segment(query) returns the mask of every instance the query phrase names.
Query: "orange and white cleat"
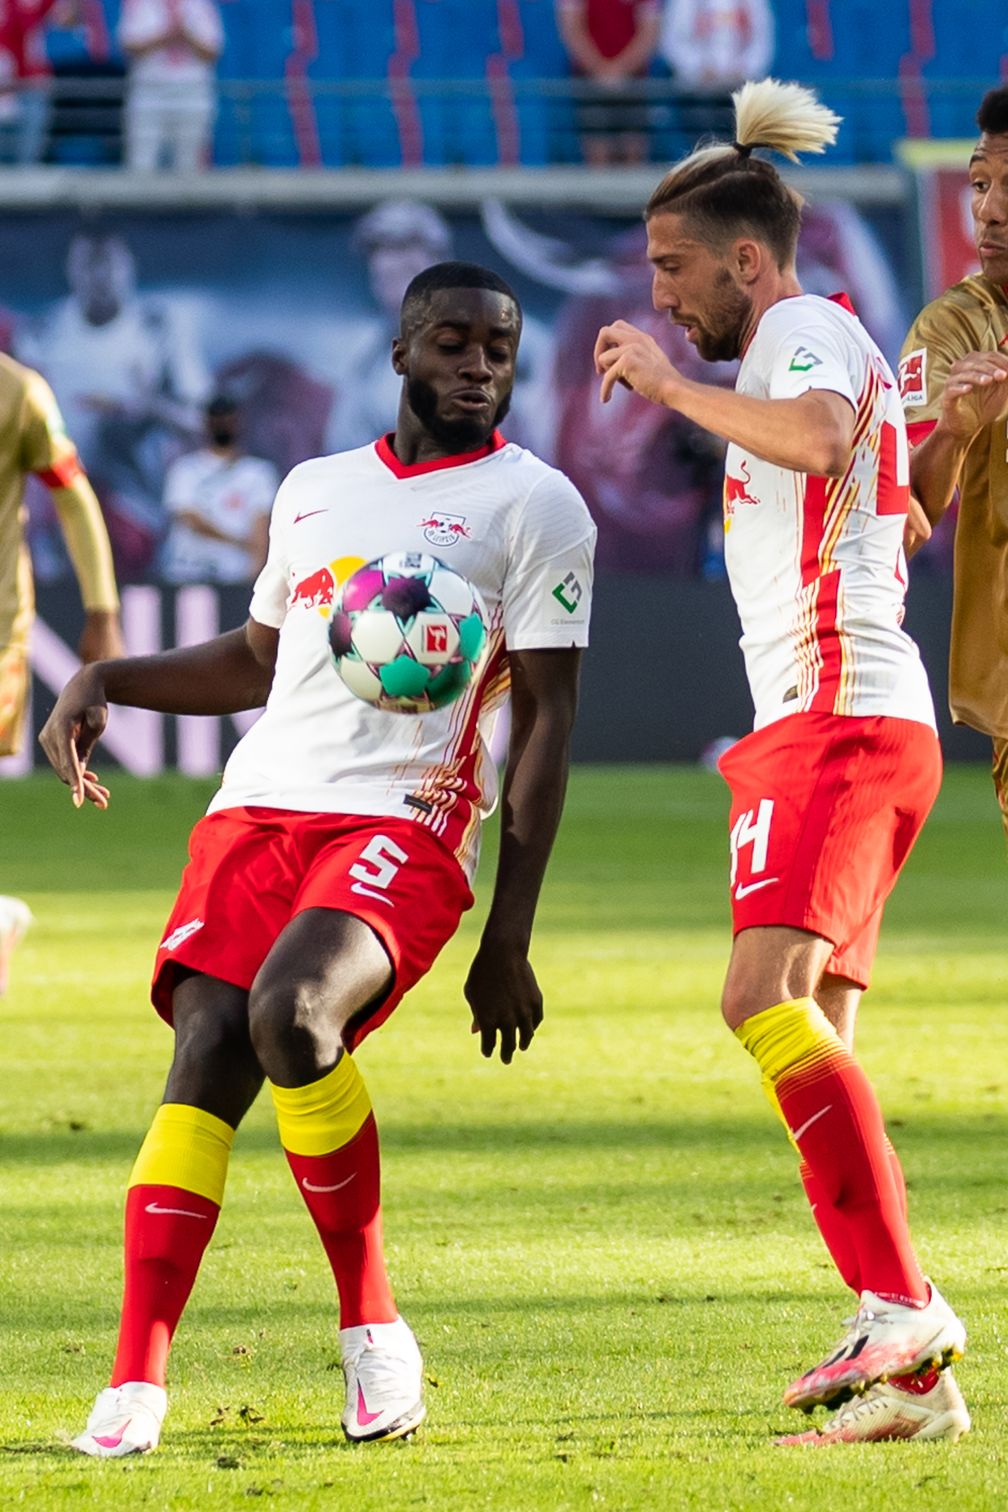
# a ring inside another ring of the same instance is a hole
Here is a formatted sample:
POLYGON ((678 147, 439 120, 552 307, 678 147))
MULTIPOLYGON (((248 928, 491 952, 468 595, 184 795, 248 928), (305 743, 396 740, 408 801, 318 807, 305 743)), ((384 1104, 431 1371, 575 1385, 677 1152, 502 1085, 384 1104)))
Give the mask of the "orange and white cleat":
POLYGON ((820 1428, 778 1438, 775 1443, 781 1446, 825 1447, 835 1444, 879 1442, 916 1439, 954 1442, 970 1431, 971 1419, 961 1392, 950 1369, 939 1373, 931 1369, 926 1373, 928 1389, 922 1390, 919 1385, 908 1387, 895 1381, 877 1383, 847 1403, 820 1428))
POLYGON ((834 1351, 820 1364, 790 1384, 784 1394, 784 1404, 807 1411, 818 1405, 838 1406, 892 1376, 910 1374, 930 1365, 941 1371, 963 1355, 966 1339, 965 1327, 930 1281, 928 1302, 923 1308, 885 1301, 869 1291, 862 1292, 857 1314, 848 1323, 847 1332, 834 1351))

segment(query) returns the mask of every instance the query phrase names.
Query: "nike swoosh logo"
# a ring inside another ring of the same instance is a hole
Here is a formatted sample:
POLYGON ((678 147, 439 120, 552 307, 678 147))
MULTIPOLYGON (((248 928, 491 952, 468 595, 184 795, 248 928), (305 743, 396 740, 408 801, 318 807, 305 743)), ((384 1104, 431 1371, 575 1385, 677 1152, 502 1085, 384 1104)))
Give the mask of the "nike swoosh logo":
POLYGON ((117 1448, 121 1442, 131 1419, 127 1418, 116 1435, 95 1435, 94 1440, 97 1444, 105 1448, 117 1448))
POLYGON ((328 508, 324 508, 297 514, 294 519, 295 524, 303 520, 328 511, 328 508))
POLYGON ((170 1215, 187 1216, 205 1221, 208 1215, 194 1211, 161 1206, 155 1202, 149 1202, 144 1209, 148 1213, 158 1215, 170 1215))
POLYGON ((309 1181, 307 1177, 303 1177, 301 1184, 304 1189, 311 1192, 322 1193, 329 1193, 337 1191, 348 1185, 355 1177, 357 1173, 355 1172, 343 1180, 331 1185, 318 1185, 309 1181))
POLYGON ((360 883, 354 883, 351 887, 351 891, 376 899, 391 907, 395 906, 393 900, 384 894, 365 885, 360 883))
POLYGON ((737 885, 735 892, 735 899, 739 901, 751 893, 780 881, 779 877, 772 877, 767 879, 763 879, 744 885, 737 885))
POLYGON ((358 1393, 357 1412, 358 1420, 362 1426, 367 1426, 376 1420, 382 1414, 379 1412, 372 1413, 367 1410, 361 1386, 358 1383, 358 1393))
POLYGON ((796 1130, 792 1130, 792 1138, 797 1142, 808 1130, 815 1122, 831 1110, 833 1104, 829 1104, 822 1108, 808 1119, 796 1130))

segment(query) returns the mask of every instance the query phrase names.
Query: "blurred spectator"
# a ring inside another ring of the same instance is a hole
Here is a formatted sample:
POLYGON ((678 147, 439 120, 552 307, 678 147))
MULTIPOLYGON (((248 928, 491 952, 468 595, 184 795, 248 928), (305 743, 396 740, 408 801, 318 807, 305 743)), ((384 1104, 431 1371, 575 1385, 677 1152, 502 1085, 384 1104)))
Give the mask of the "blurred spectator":
POLYGON ((647 159, 650 114, 646 102, 638 94, 624 88, 626 81, 645 78, 657 53, 660 25, 660 0, 557 0, 558 25, 576 77, 586 81, 578 101, 577 116, 584 160, 595 167, 616 163, 638 163, 647 159))
POLYGON ((677 126, 689 140, 688 145, 710 133, 730 140, 735 127, 730 92, 746 80, 764 78, 771 65, 775 42, 774 17, 768 0, 667 0, 661 26, 660 46, 680 96, 677 126))
POLYGON ((352 383, 339 388, 329 446, 335 451, 364 445, 394 428, 402 382, 391 366, 391 343, 399 328, 399 308, 407 286, 422 269, 452 256, 452 235, 446 219, 433 207, 422 202, 404 199, 383 201, 361 217, 354 228, 353 245, 366 261, 369 286, 377 312, 363 323, 355 339, 351 338, 340 370, 352 376, 352 383))
POLYGON ((136 263, 123 237, 96 230, 74 236, 65 262, 70 294, 54 306, 38 328, 19 333, 17 356, 42 370, 53 388, 104 509, 119 575, 130 580, 146 574, 163 531, 162 485, 166 465, 177 452, 180 435, 189 443, 200 430, 200 408, 211 386, 190 306, 179 296, 139 294, 136 287, 136 263))
POLYGON ((100 0, 57 0, 46 30, 46 44, 53 84, 46 161, 63 164, 95 165, 118 164, 122 157, 122 123, 125 65, 114 55, 100 0))
POLYGON ((126 163, 131 168, 147 171, 163 167, 192 172, 205 164, 216 108, 215 64, 223 46, 223 27, 215 0, 124 0, 117 37, 129 63, 126 109, 126 163))
POLYGON ((232 583, 249 581, 256 576, 266 559, 270 512, 279 482, 278 473, 269 461, 245 454, 240 446, 241 418, 235 399, 218 393, 205 408, 206 446, 175 460, 166 473, 164 501, 171 522, 164 552, 163 575, 171 583, 232 583))
POLYGON ((57 0, 0 0, 0 158, 0 162, 27 165, 40 161, 43 154, 50 103, 50 67, 44 44, 44 22, 57 0))

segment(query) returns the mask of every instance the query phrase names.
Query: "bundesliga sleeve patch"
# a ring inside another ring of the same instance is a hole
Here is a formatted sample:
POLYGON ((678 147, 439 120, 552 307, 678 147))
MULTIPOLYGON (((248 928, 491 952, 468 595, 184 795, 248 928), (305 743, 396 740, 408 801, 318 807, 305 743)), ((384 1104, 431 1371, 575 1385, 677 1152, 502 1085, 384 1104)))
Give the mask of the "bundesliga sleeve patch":
POLYGON ((900 396, 905 409, 925 403, 927 398, 926 364, 927 358, 927 348, 921 348, 907 354, 899 364, 898 377, 900 396))

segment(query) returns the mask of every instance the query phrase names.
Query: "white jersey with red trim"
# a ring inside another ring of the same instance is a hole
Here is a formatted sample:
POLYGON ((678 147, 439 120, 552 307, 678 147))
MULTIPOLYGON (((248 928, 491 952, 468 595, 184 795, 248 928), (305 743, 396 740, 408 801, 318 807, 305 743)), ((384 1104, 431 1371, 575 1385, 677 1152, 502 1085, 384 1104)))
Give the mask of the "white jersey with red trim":
POLYGON ((265 712, 234 750, 209 811, 240 806, 263 806, 300 811, 387 815, 411 819, 443 838, 471 880, 478 857, 479 823, 496 805, 497 775, 486 745, 489 723, 509 694, 509 651, 586 646, 588 638, 595 528, 581 496, 565 477, 527 451, 496 436, 488 448, 467 455, 410 466, 399 463, 386 439, 367 447, 304 462, 282 482, 272 512, 268 559, 253 589, 250 617, 280 631, 275 677, 265 712), (365 562, 404 550, 432 554, 476 584, 488 609, 488 645, 476 680, 454 704, 423 716, 377 711, 347 690, 333 667, 327 642, 331 605, 338 586, 365 562))
POLYGON ((901 628, 906 586, 906 564, 902 542, 909 495, 908 445, 899 396, 891 369, 845 300, 804 295, 779 301, 764 313, 739 368, 736 391, 765 399, 791 399, 813 388, 841 394, 855 409, 853 453, 844 475, 836 478, 814 476, 771 464, 733 444, 727 450, 724 501, 726 567, 743 628, 741 643, 755 709, 755 729, 796 712, 815 711, 857 716, 888 715, 934 725, 933 703, 917 646, 901 628))

